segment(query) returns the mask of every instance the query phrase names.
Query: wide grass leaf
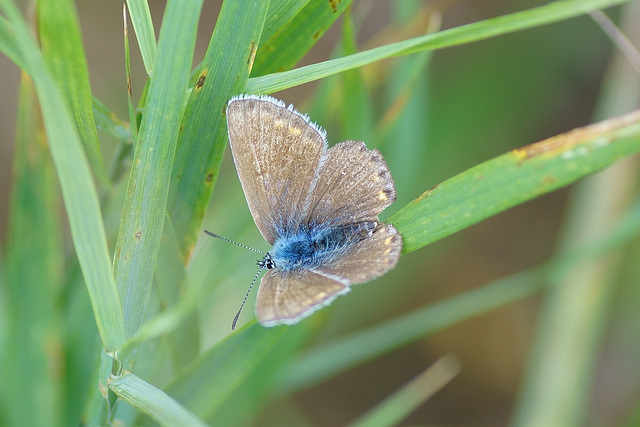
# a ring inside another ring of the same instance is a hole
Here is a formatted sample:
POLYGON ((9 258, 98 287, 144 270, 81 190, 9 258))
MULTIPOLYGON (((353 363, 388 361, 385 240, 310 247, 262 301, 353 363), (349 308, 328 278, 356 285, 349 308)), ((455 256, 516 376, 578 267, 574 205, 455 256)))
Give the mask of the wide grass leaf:
POLYGON ((509 208, 560 188, 601 169, 626 156, 640 151, 640 110, 623 116, 580 128, 510 152, 478 165, 440 184, 422 195, 404 207, 389 219, 403 236, 405 254, 447 236, 509 208))
POLYGON ((105 349, 111 351, 119 347, 124 340, 124 328, 122 310, 114 282, 100 207, 91 172, 72 118, 58 89, 54 80, 48 72, 42 55, 31 36, 23 17, 11 1, 3 0, 1 4, 3 12, 12 26, 21 49, 20 56, 24 62, 25 70, 30 73, 37 93, 48 139, 50 151, 55 165, 68 218, 75 250, 82 270, 94 313, 95 318, 105 349))
POLYGON ((69 0, 43 0, 37 2, 37 18, 40 40, 44 57, 73 117, 93 174, 101 190, 107 189, 109 183, 102 160, 92 106, 92 97, 86 60, 78 21, 73 3, 69 0))
POLYGON ((184 258, 187 259, 199 235, 201 225, 219 170, 227 140, 225 114, 227 102, 231 97, 244 91, 264 22, 269 2, 252 0, 224 1, 208 49, 198 72, 197 82, 191 92, 181 124, 182 130, 179 138, 174 167, 172 173, 168 209, 184 258))
POLYGON ((183 371, 166 387, 166 391, 203 419, 217 425, 242 425, 274 394, 273 383, 275 376, 289 361, 291 356, 305 343, 311 328, 317 326, 317 322, 309 320, 290 327, 265 328, 255 323, 240 329, 209 350, 183 371))
POLYGON ((56 299, 62 284, 63 250, 64 246, 60 229, 60 217, 54 213, 60 212, 59 190, 42 123, 31 79, 23 73, 21 82, 16 141, 6 254, 6 302, 7 340, 2 340, 0 370, 3 380, 3 386, 0 392, 5 411, 4 416, 9 425, 64 425, 61 404, 64 398, 63 379, 49 369, 63 354, 64 338, 61 332, 61 317, 57 311, 56 299))
POLYGON ((144 413, 149 415, 161 425, 169 427, 178 426, 190 427, 207 426, 193 414, 192 414, 181 405, 161 390, 139 378, 129 371, 124 371, 121 377, 108 379, 109 387, 121 398, 129 403, 144 413))
POLYGON ((127 0, 127 4, 142 57, 147 74, 151 75, 156 61, 157 49, 154 28, 150 13, 148 2, 145 0, 127 0))
POLYGON ((624 3, 630 0, 567 0, 557 1, 535 8, 450 29, 386 45, 351 55, 287 71, 251 78, 246 88, 249 93, 267 94, 293 87, 391 57, 455 46, 486 39, 500 35, 535 27, 560 21, 596 10, 624 3))
POLYGON ((426 370, 365 414, 354 422, 349 424, 349 427, 379 427, 396 426, 422 404, 440 390, 458 374, 461 368, 460 363, 451 356, 444 356, 426 370))
MULTIPOLYGON (((274 31, 272 24, 267 27, 268 32, 260 44, 254 65, 252 75, 261 75, 291 69, 322 36, 325 32, 350 4, 352 0, 332 1, 290 1, 289 12, 270 15, 279 18, 287 18, 292 15, 291 11, 296 11, 295 15, 280 28, 274 31)), ((277 19, 278 24, 285 19, 277 19)))
POLYGON ((129 337, 135 333, 144 319, 151 290, 151 286, 165 219, 169 184, 181 119, 185 103, 198 19, 202 1, 186 2, 168 1, 159 40, 156 70, 151 78, 143 117, 135 146, 134 156, 114 258, 114 272, 123 307, 126 332, 129 337))

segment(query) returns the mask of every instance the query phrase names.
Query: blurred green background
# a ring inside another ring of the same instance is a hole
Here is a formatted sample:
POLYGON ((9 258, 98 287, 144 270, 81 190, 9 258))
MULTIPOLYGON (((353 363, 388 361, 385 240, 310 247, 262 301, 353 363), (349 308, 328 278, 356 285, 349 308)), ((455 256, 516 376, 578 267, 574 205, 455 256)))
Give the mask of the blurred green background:
MULTIPOLYGON (((350 114, 341 102, 345 82, 341 75, 272 95, 296 106, 327 130, 330 145, 348 138, 364 140, 382 151, 397 183, 398 201, 383 214, 384 219, 428 189, 470 167, 508 151, 604 118, 598 116, 605 80, 617 50, 592 18, 587 16, 445 50, 386 60, 361 69, 371 101, 371 128, 350 129, 350 114), (386 126, 387 107, 407 81, 413 82, 403 111, 386 126)), ((447 425, 492 426, 509 424, 523 380, 540 311, 540 297, 532 297, 468 320, 357 367, 313 387, 270 403, 254 425, 282 425, 283 420, 297 420, 292 425, 334 426, 348 423, 394 392, 443 355, 452 354, 461 361, 461 374, 408 418, 404 425, 447 425)), ((357 288, 316 315, 326 322, 311 344, 317 345, 542 264, 556 253, 567 224, 567 209, 575 189, 571 186, 514 208, 450 237, 402 257, 397 268, 381 279, 357 288)), ((640 243, 637 237, 628 245, 610 279, 614 282, 609 315, 597 359, 585 414, 585 426, 621 425, 639 419, 640 371, 637 358, 640 353, 640 295, 638 262, 640 243)), ((371 0, 354 2, 351 14, 358 31, 358 50, 421 35, 433 9, 442 12, 441 29, 453 27, 541 5, 547 2, 494 0, 479 2, 396 2, 371 0)), ((227 336, 231 321, 254 274, 255 254, 202 235, 187 270, 194 283, 209 283, 206 296, 199 301, 203 350, 227 336)), ((93 93, 122 119, 127 117, 121 10, 111 2, 77 1, 93 93)), ((228 150, 203 224, 207 229, 261 250, 269 250, 251 220, 228 150)), ((0 240, 5 242, 19 73, 4 55, 0 60, 0 240)), ((324 61, 341 50, 342 18, 338 20, 299 65, 324 61)), ((218 1, 206 1, 202 14, 194 64, 202 60, 220 5, 218 1)), ((137 99, 147 79, 137 49, 132 47, 133 89, 137 99)), ((240 319, 240 325, 253 319, 254 291, 240 319)), ((101 133, 103 154, 106 160, 113 154, 114 142, 101 133)), ((151 2, 153 20, 161 20, 164 2, 151 2)), ((626 87, 639 103, 638 74, 626 87)), ((638 1, 624 12, 640 20, 638 1)), ((639 26, 626 33, 640 47, 639 26)), ((629 177, 637 199, 637 173, 629 177)), ((105 222, 119 223, 119 216, 105 215, 105 222)), ((608 15, 617 20, 620 10, 614 8, 608 15)), ((639 105, 623 105, 620 113, 639 105)))

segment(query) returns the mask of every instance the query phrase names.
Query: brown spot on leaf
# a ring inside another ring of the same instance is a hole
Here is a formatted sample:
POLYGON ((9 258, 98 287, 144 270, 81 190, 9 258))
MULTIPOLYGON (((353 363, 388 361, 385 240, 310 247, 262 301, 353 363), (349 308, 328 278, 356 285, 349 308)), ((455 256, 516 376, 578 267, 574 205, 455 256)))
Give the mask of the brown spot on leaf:
POLYGON ((127 76, 127 89, 128 93, 131 98, 133 97, 132 89, 132 85, 130 76, 127 76))
POLYGON ((250 46, 250 50, 249 55, 247 62, 248 66, 248 72, 250 73, 252 69, 257 49, 255 41, 252 41, 250 46))
POLYGON ((637 121, 640 120, 640 111, 636 111, 626 115, 614 118, 579 128, 574 129, 570 131, 512 151, 520 162, 539 156, 548 154, 557 155, 561 153, 571 157, 586 154, 596 145, 592 143, 598 138, 597 145, 607 145, 612 137, 607 134, 637 121))
POLYGON ((415 202, 413 203, 418 202, 428 197, 439 185, 438 183, 437 185, 426 191, 419 196, 413 201, 415 202))
POLYGON ((137 231, 135 234, 135 238, 136 240, 140 240, 142 234, 141 231, 137 231))
POLYGON ((329 0, 329 4, 331 8, 333 13, 338 13, 338 7, 341 2, 341 0, 329 0))
POLYGON ((213 178, 213 174, 211 171, 210 173, 206 175, 205 181, 209 183, 210 182, 211 182, 213 178))
POLYGON ((199 77, 197 81, 195 86, 196 90, 200 90, 203 86, 206 80, 206 73, 202 73, 199 77))

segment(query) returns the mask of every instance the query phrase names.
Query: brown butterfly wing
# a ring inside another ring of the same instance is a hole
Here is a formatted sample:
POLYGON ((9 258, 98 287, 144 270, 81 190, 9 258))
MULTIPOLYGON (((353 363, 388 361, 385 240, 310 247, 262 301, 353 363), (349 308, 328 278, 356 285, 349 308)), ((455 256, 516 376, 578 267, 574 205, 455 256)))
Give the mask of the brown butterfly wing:
POLYGON ((265 240, 272 244, 284 229, 291 232, 297 229, 303 217, 305 207, 308 206, 312 188, 317 176, 322 154, 325 149, 324 133, 304 116, 285 106, 282 102, 269 97, 256 97, 248 96, 231 100, 227 109, 227 121, 230 144, 234 161, 245 196, 254 220, 265 240))
POLYGON ((351 225, 363 222, 377 222, 379 214, 396 199, 396 192, 392 176, 382 155, 376 150, 368 150, 362 141, 344 141, 332 147, 326 151, 317 183, 312 194, 305 218, 305 223, 327 226, 351 225))
POLYGON ((372 235, 350 246, 348 251, 331 261, 313 270, 345 283, 358 284, 372 280, 382 275, 396 266, 402 251, 402 237, 391 224, 379 224, 372 235))
POLYGON ((310 270, 297 270, 285 272, 277 269, 273 269, 266 272, 261 281, 256 300, 256 317, 263 326, 274 326, 278 324, 292 324, 296 323, 316 310, 328 304, 338 296, 350 291, 347 284, 310 270))

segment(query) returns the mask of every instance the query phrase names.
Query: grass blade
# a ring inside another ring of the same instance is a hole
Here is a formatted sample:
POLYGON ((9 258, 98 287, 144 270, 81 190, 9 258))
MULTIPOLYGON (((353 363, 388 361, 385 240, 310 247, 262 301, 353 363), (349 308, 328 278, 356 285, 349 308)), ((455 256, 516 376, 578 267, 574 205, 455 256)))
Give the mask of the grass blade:
POLYGON ((283 379, 284 385, 287 389, 296 390, 318 383, 359 364, 391 351, 422 337, 432 334, 477 315, 488 312, 496 308, 539 292, 544 286, 545 268, 539 268, 500 280, 484 287, 473 290, 441 302, 422 308, 361 332, 344 337, 322 347, 316 348, 301 356, 287 371, 283 379))
POLYGON ((205 353, 182 372, 165 389, 177 400, 184 403, 191 411, 209 422, 225 426, 246 425, 247 418, 256 412, 273 393, 272 385, 278 370, 286 366, 292 356, 306 340, 311 328, 316 325, 312 320, 290 327, 263 328, 254 322, 251 326, 241 328, 205 353))
POLYGON ((628 155, 640 151, 640 110, 623 116, 580 128, 510 152, 476 166, 446 181, 426 192, 392 216, 390 220, 404 237, 404 253, 410 252, 454 233, 506 209, 562 187, 603 168, 628 155))
POLYGON ((144 319, 151 290, 151 286, 165 219, 169 184, 181 119, 185 102, 199 14, 202 1, 187 2, 168 1, 159 41, 156 72, 151 78, 144 115, 141 123, 132 166, 114 258, 114 272, 123 307, 126 332, 128 338, 134 334, 144 319))
POLYGON ((122 310, 113 278, 103 222, 97 195, 89 167, 71 117, 53 79, 49 74, 41 54, 31 36, 24 20, 14 5, 9 0, 2 0, 2 7, 6 17, 11 22, 22 49, 21 55, 25 63, 25 69, 30 71, 39 100, 51 153, 56 169, 71 230, 74 246, 85 280, 100 335, 106 350, 111 351, 119 347, 124 340, 124 328, 122 310))
MULTIPOLYGON (((625 288, 616 278, 620 276, 626 258, 634 258, 629 251, 616 248, 595 259, 577 263, 562 277, 556 279, 555 285, 543 301, 526 373, 513 416, 512 425, 517 426, 557 425, 562 426, 584 425, 588 408, 599 385, 597 381, 598 360, 610 345, 603 335, 609 329, 619 307, 615 305, 615 296, 625 288)), ((573 188, 558 245, 560 254, 590 245, 616 228, 629 209, 629 202, 637 197, 636 184, 640 159, 634 156, 580 182, 573 188)), ((596 110, 599 116, 608 117, 640 106, 638 101, 640 79, 636 71, 627 65, 623 52, 619 51, 612 57, 609 68, 601 85, 601 91, 596 110)), ((640 16, 640 8, 630 4, 624 7, 621 14, 624 31, 633 32, 640 16)), ((628 276, 624 281, 631 283, 636 282, 628 276)))
MULTIPOLYGON (((513 421, 513 426, 578 426, 583 424, 599 341, 605 325, 615 283, 612 277, 620 261, 621 251, 611 251, 603 256, 576 264, 555 285, 547 297, 539 318, 528 371, 513 421)), ((630 189, 621 187, 632 185, 632 180, 622 178, 618 172, 621 168, 615 167, 581 182, 574 197, 568 222, 577 225, 569 239, 578 246, 588 244, 610 230, 619 219, 612 215, 611 209, 619 210, 630 189), (599 196, 594 197, 590 186, 601 180, 599 196)))
POLYGON ((193 414, 192 414, 181 405, 161 390, 144 381, 128 371, 124 371, 123 375, 118 378, 110 378, 108 382, 109 386, 118 396, 132 405, 144 413, 149 415, 161 425, 169 427, 178 426, 188 427, 195 426, 207 426, 193 414))
POLYGON ((138 131, 135 110, 135 104, 132 90, 131 75, 130 53, 129 34, 127 20, 126 6, 123 5, 123 32, 124 50, 125 70, 127 82, 128 107, 129 113, 129 118, 132 140, 138 140, 138 131))
POLYGON ((148 4, 146 0, 127 0, 127 4, 136 36, 147 74, 151 76, 156 61, 157 49, 154 28, 148 4))
POLYGON ((6 406, 4 416, 9 425, 64 425, 61 404, 64 398, 62 379, 49 368, 63 355, 64 347, 56 300, 62 284, 63 252, 64 245, 60 231, 60 217, 51 213, 60 212, 59 191, 52 162, 49 153, 31 79, 23 73, 21 82, 13 176, 6 257, 6 304, 8 325, 7 339, 4 343, 0 368, 4 384, 0 393, 6 406))
POLYGON ((267 94, 290 88, 380 60, 396 56, 460 45, 547 24, 582 15, 591 11, 605 8, 624 3, 630 0, 563 0, 535 8, 454 28, 372 49, 352 55, 299 68, 294 70, 271 74, 250 79, 247 85, 247 92, 267 94))
POLYGON ((452 357, 444 356, 422 373, 357 420, 348 426, 353 427, 384 427, 397 425, 419 406, 450 382, 460 372, 460 364, 452 357))
POLYGON ((169 350, 175 371, 178 371, 198 356, 200 349, 200 319, 197 312, 197 297, 192 296, 196 290, 189 284, 184 261, 181 255, 179 244, 171 223, 166 221, 159 252, 159 260, 154 279, 161 305, 170 308, 163 313, 175 308, 179 314, 182 310, 184 315, 177 315, 179 322, 170 329, 167 335, 169 350))
POLYGON ((224 2, 206 54, 199 71, 197 82, 190 96, 181 125, 182 129, 176 154, 175 164, 173 168, 168 211, 186 260, 198 237, 203 218, 216 180, 227 140, 225 116, 226 105, 230 97, 244 91, 251 65, 264 23, 268 2, 244 0, 224 2))
POLYGON ((20 68, 25 70, 25 64, 13 30, 11 24, 2 16, 0 16, 0 50, 20 68))
POLYGON ((118 354, 122 359, 128 356, 140 343, 166 335, 173 364, 176 371, 192 361, 198 354, 200 344, 199 340, 200 326, 196 310, 199 295, 197 289, 188 286, 185 267, 175 234, 168 220, 164 228, 155 275, 155 287, 157 288, 161 305, 168 308, 151 318, 146 320, 134 336, 128 339, 119 350, 118 354))
MULTIPOLYGON (((267 29, 272 34, 265 34, 265 39, 261 41, 254 65, 252 75, 261 75, 290 69, 302 58, 321 37, 324 33, 351 3, 351 0, 345 0, 337 2, 313 1, 297 1, 290 5, 289 12, 299 10, 292 19, 273 33, 271 25, 267 29)), ((277 2, 273 1, 274 7, 277 2)))
POLYGON ((263 45, 295 18, 295 17, 311 0, 282 0, 276 2, 270 3, 265 20, 265 25, 262 33, 260 45, 263 45))
POLYGON ((109 187, 109 182, 102 159, 92 107, 92 97, 86 60, 77 17, 72 2, 68 0, 43 0, 36 2, 38 27, 40 40, 44 57, 73 117, 92 171, 99 188, 103 190, 109 187))

